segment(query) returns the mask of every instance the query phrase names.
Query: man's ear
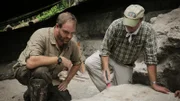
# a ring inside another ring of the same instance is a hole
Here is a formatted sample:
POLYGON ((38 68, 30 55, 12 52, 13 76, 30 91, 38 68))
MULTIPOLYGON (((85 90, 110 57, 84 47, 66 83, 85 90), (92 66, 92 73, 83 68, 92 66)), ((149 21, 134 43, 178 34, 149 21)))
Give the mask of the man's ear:
POLYGON ((55 26, 57 29, 59 26, 57 22, 55 26))

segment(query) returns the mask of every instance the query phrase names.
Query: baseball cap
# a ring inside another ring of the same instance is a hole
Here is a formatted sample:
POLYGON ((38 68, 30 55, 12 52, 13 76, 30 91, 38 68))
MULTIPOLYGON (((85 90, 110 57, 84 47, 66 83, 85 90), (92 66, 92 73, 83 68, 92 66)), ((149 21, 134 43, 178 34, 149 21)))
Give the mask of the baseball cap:
POLYGON ((142 19, 144 16, 145 9, 141 6, 137 4, 132 4, 126 8, 124 12, 123 24, 127 26, 135 27, 139 21, 141 17, 142 19))

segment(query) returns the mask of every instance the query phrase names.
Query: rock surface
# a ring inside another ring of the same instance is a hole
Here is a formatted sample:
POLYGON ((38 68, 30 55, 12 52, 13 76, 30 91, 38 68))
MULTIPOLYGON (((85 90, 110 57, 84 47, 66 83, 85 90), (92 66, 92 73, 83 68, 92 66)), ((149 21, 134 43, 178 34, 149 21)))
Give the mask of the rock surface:
POLYGON ((131 84, 122 84, 122 85, 111 87, 96 95, 90 98, 83 99, 77 100, 71 100, 74 101, 180 101, 180 99, 176 98, 175 98, 173 93, 165 94, 158 92, 155 91, 148 86, 146 86, 138 84, 133 85, 131 84))

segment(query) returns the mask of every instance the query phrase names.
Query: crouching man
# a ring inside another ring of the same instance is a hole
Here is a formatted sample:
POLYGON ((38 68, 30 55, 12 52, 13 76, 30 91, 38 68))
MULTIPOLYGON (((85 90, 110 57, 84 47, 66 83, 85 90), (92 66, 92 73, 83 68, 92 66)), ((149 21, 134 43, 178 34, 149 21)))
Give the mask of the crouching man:
POLYGON ((67 88, 71 80, 79 69, 81 63, 80 58, 78 47, 75 42, 71 40, 76 31, 77 20, 75 16, 69 12, 64 12, 60 14, 59 15, 56 22, 56 23, 54 27, 41 28, 35 31, 30 38, 25 49, 22 51, 18 59, 18 62, 13 66, 14 74, 15 78, 22 84, 27 86, 28 88, 27 90, 24 94, 24 100, 27 101, 69 101, 71 100, 71 96, 68 91, 67 88), (67 77, 61 82, 59 82, 59 78, 58 75, 63 69, 67 69, 69 71, 67 77), (56 83, 52 82, 56 80, 56 83))

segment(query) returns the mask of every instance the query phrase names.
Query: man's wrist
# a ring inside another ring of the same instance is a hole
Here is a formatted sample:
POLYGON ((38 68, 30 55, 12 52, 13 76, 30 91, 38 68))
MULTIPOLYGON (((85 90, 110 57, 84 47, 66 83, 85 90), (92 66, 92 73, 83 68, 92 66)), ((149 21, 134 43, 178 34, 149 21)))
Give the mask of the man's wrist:
POLYGON ((152 81, 151 84, 152 85, 157 84, 157 82, 156 81, 152 81))
POLYGON ((59 64, 59 66, 62 62, 62 58, 59 56, 57 60, 57 64, 59 64))

